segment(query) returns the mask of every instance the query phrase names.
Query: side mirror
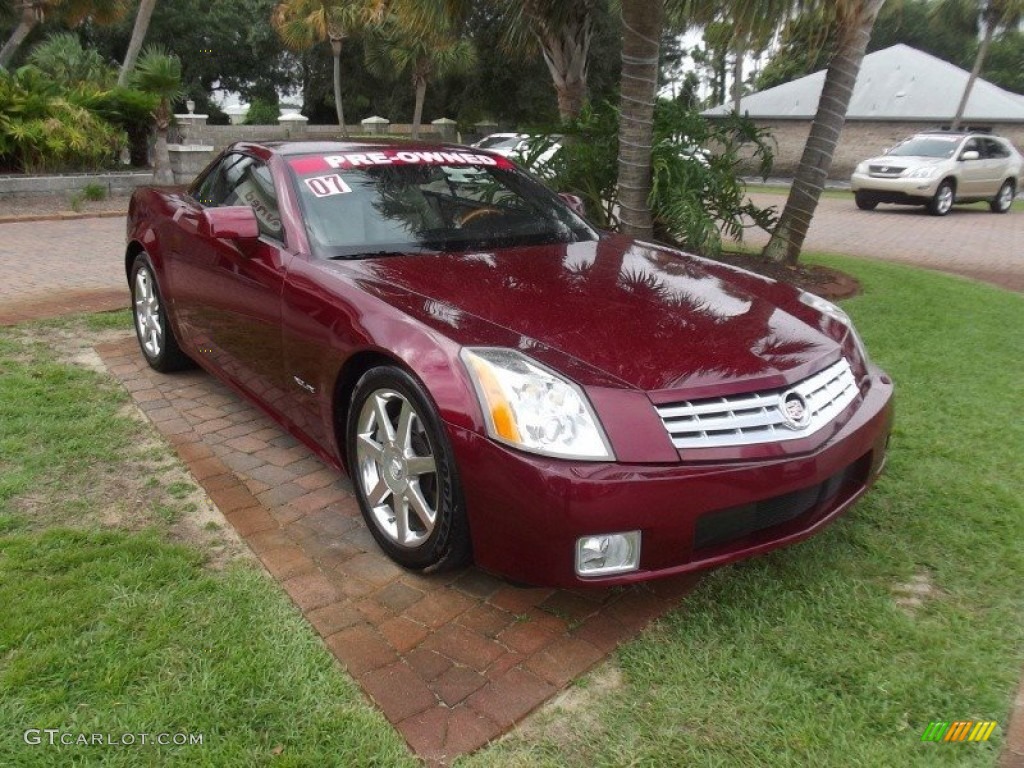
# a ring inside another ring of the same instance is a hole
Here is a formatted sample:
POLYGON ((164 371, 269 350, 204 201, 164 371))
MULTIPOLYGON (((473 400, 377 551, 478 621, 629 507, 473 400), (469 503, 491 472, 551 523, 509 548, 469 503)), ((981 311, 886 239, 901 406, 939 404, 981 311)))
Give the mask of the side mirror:
POLYGON ((586 209, 583 200, 578 196, 570 193, 560 192, 558 195, 574 213, 582 217, 586 217, 586 209))
POLYGON ((980 153, 975 150, 969 150, 962 153, 960 157, 960 161, 977 161, 980 157, 980 153))
POLYGON ((254 240, 259 237, 259 228, 257 218, 251 206, 227 206, 225 207, 213 207, 204 209, 199 218, 198 229, 200 236, 238 241, 254 240))

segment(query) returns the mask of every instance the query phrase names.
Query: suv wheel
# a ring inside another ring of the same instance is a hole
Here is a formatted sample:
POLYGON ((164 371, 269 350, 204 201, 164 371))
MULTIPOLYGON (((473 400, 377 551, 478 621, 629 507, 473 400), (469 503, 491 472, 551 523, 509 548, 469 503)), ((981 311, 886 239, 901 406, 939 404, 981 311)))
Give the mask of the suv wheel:
POLYGON ((855 201, 858 208, 867 211, 872 211, 878 206, 878 200, 866 192, 860 191, 855 192, 855 201))
POLYGON ((955 198, 955 189, 953 183, 949 180, 945 180, 939 186, 934 196, 927 206, 929 213, 935 216, 944 216, 949 213, 953 205, 955 198))
POLYGON ((995 198, 990 201, 990 208, 993 213, 1005 213, 1009 211, 1012 206, 1016 191, 1014 182, 1011 180, 1006 180, 1001 187, 995 198))

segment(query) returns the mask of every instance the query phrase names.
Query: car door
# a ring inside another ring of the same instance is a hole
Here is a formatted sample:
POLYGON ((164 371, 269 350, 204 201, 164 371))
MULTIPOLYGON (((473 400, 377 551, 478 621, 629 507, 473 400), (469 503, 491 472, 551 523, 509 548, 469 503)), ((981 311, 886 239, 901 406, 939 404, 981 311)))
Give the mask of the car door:
POLYGON ((261 159, 242 153, 230 153, 203 179, 199 181, 174 218, 178 229, 178 246, 172 278, 177 304, 175 308, 185 332, 195 334, 198 350, 207 363, 221 369, 233 381, 272 407, 282 395, 281 295, 287 267, 292 255, 286 244, 286 233, 279 214, 278 195, 270 169, 261 159), (250 205, 256 214, 260 233, 259 239, 245 243, 200 236, 198 223, 204 207, 250 205))
POLYGON ((986 196, 994 197, 998 192, 1002 184, 1010 175, 1008 168, 1010 152, 998 139, 985 137, 984 141, 986 152, 986 167, 987 173, 986 196))
POLYGON ((988 171, 986 167, 986 153, 981 138, 973 137, 966 141, 962 147, 959 155, 960 179, 957 192, 958 198, 968 198, 981 196, 985 195, 986 179, 988 171), (963 160, 965 153, 974 151, 978 153, 978 158, 971 160, 963 160))

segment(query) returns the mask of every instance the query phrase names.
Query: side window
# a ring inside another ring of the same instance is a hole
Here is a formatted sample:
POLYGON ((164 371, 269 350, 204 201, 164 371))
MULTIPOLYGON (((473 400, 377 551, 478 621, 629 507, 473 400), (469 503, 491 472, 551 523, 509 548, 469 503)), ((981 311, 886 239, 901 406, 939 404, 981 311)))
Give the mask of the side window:
POLYGON ((986 139, 986 142, 988 150, 988 156, 991 158, 1005 158, 1009 156, 1009 151, 1001 141, 994 139, 986 139))
POLYGON ((229 154, 224 157, 219 164, 212 168, 195 189, 193 196, 204 207, 218 206, 224 203, 230 188, 228 180, 228 175, 231 170, 247 158, 239 154, 229 154))
POLYGON ((964 152, 975 151, 979 153, 980 157, 985 158, 985 153, 980 141, 976 138, 971 138, 965 143, 961 152, 961 158, 964 152))
POLYGON ((223 205, 248 205, 253 208, 262 234, 277 240, 283 240, 283 231, 276 192, 271 172, 264 162, 246 156, 243 161, 231 167, 227 174, 229 189, 223 205))

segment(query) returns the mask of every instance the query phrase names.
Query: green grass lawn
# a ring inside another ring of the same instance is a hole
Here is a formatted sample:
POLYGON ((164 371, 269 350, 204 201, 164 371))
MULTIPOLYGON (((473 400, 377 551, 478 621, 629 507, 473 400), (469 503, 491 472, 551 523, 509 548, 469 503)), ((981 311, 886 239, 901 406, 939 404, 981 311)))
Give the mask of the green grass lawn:
MULTIPOLYGON (((707 575, 690 599, 612 657, 622 682, 606 689, 595 676, 576 683, 589 702, 583 710, 546 709, 531 726, 460 762, 468 766, 877 766, 994 765, 1024 655, 1024 386, 1024 296, 935 273, 863 260, 830 257, 817 260, 857 275, 865 293, 843 304, 856 319, 873 355, 897 380, 897 425, 887 474, 852 513, 807 543, 707 575), (931 719, 997 719, 1001 724, 988 744, 921 744, 920 735, 931 719), (896 605, 907 584, 922 585, 918 608, 896 605)), ((0 765, 411 765, 400 738, 362 697, 273 581, 246 563, 211 571, 201 548, 173 543, 165 520, 187 514, 172 487, 156 479, 151 502, 173 511, 134 533, 91 522, 94 478, 113 474, 150 430, 121 413, 127 397, 105 377, 58 363, 46 343, 24 344, 16 331, 0 329, 0 718, 0 765), (205 734, 202 747, 53 747, 24 745, 21 734, 29 727, 118 734, 188 731, 205 734), (26 510, 58 507, 44 526, 26 510)), ((95 329, 124 320, 99 316, 95 329)))
MULTIPOLYGON (((95 481, 135 460, 150 428, 119 413, 128 397, 109 378, 56 362, 44 342, 20 343, 16 331, 0 329, 0 607, 0 765, 17 767, 70 765, 367 766, 413 765, 400 737, 366 701, 273 580, 254 565, 238 561, 221 572, 209 569, 203 550, 170 542, 167 521, 188 513, 177 486, 152 483, 150 525, 138 532, 112 529, 95 520, 95 481), (202 746, 57 746, 25 744, 26 729, 57 729, 66 733, 135 734, 202 733, 202 746)), ((89 321, 94 329, 128 321, 126 312, 89 321)), ((167 449, 156 459, 173 462, 167 449)))

